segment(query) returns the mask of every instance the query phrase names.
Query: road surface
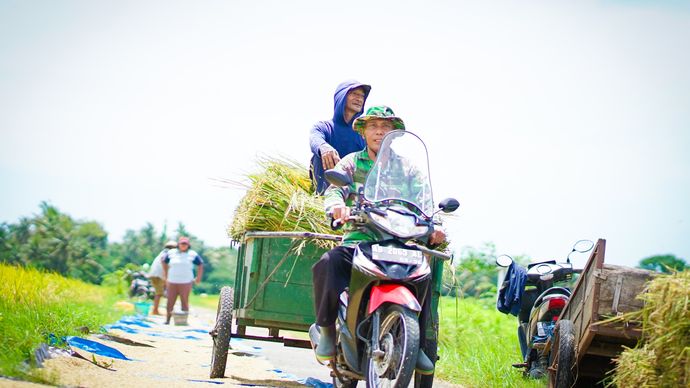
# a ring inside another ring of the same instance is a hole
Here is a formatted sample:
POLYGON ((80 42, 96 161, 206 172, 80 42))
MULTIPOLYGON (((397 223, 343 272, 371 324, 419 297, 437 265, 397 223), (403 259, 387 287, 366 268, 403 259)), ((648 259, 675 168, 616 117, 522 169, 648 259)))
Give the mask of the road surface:
MULTIPOLYGON (((300 387, 309 386, 321 388, 330 386, 331 380, 329 369, 317 363, 310 349, 285 347, 280 343, 232 338, 225 378, 209 379, 212 339, 207 333, 214 323, 215 311, 192 307, 187 326, 165 325, 163 317, 151 316, 121 321, 109 327, 108 334, 136 342, 128 344, 118 342, 93 334, 86 338, 120 351, 128 360, 115 359, 73 347, 76 352, 84 358, 56 356, 46 361, 40 373, 49 381, 57 385, 87 387, 173 387, 243 387, 250 386, 281 387, 300 387)), ((248 329, 248 334, 267 336, 268 332, 264 329, 248 329)), ((21 386, 17 381, 0 380, 0 386, 21 386)), ((454 386, 439 381, 434 387, 450 387, 454 386)))

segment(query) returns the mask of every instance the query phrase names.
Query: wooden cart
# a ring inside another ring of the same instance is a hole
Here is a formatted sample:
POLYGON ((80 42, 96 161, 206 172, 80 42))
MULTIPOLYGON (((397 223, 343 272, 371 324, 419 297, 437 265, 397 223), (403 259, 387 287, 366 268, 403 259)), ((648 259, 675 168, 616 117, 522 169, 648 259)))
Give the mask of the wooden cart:
POLYGON ((634 347, 642 334, 639 325, 620 322, 606 323, 606 319, 643 308, 643 302, 637 298, 653 274, 649 271, 613 265, 604 264, 606 240, 599 239, 573 290, 571 297, 561 314, 554 337, 546 346, 552 347, 549 371, 549 387, 574 386, 591 387, 600 383, 615 366, 612 360, 622 352, 623 346, 634 347), (558 327, 572 327, 574 353, 570 370, 561 369, 560 374, 558 368, 567 368, 567 365, 559 365, 559 360, 566 364, 569 356, 561 354, 561 347, 566 347, 567 341, 558 327), (562 375, 572 375, 571 382, 564 385, 562 375), (569 321, 572 325, 566 324, 562 321, 569 321))

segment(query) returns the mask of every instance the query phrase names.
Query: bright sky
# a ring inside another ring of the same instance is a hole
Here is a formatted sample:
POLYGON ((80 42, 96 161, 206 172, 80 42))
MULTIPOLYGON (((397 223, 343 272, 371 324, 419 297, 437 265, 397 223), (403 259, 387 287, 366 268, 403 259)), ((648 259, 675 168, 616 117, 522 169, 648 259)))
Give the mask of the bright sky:
POLYGON ((212 246, 228 245, 225 231, 242 191, 216 187, 211 178, 239 179, 254 166, 255 156, 280 154, 305 163, 309 161, 308 132, 314 122, 332 117, 333 92, 340 81, 353 77, 373 86, 367 105, 388 104, 428 145, 436 201, 452 195, 462 203, 457 217, 446 224, 455 248, 495 241, 498 253, 563 258, 577 239, 607 238, 607 262, 632 265, 650 255, 671 253, 690 260, 690 6, 681 1, 541 1, 537 2, 431 1, 330 2, 316 1, 0 1, 0 221, 11 222, 38 212, 39 201, 47 200, 74 218, 99 220, 114 239, 151 221, 158 229, 181 222, 212 246))

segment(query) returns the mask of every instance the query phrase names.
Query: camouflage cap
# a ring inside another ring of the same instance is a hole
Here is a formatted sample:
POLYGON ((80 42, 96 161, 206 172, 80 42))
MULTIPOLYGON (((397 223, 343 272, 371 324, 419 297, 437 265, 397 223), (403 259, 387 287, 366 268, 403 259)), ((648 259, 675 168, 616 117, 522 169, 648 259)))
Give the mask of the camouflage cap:
POLYGON ((392 109, 389 107, 381 105, 382 106, 375 106, 368 109, 365 115, 358 117, 353 123, 353 129, 361 134, 363 133, 364 128, 367 121, 374 119, 384 119, 392 122, 395 129, 404 130, 405 126, 403 120, 398 117, 396 117, 392 109))

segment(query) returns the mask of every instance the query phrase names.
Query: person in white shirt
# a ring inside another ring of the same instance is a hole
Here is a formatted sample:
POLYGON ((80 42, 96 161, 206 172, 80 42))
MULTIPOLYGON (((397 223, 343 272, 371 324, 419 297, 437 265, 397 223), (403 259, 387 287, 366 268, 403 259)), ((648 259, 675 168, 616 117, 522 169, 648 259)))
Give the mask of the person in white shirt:
POLYGON ((161 315, 159 311, 159 306, 160 300, 164 293, 165 287, 164 273, 162 263, 162 258, 169 249, 177 248, 177 242, 171 240, 165 243, 164 248, 153 261, 148 272, 148 277, 155 290, 152 315, 161 315))
POLYGON ((182 312, 189 312, 189 296, 191 292, 193 281, 200 284, 203 273, 203 260, 196 252, 190 249, 190 243, 188 237, 179 237, 177 245, 177 249, 172 249, 165 253, 161 260, 167 289, 167 308, 166 325, 170 322, 174 306, 178 295, 180 296, 182 312), (196 265, 196 279, 193 269, 196 265))

